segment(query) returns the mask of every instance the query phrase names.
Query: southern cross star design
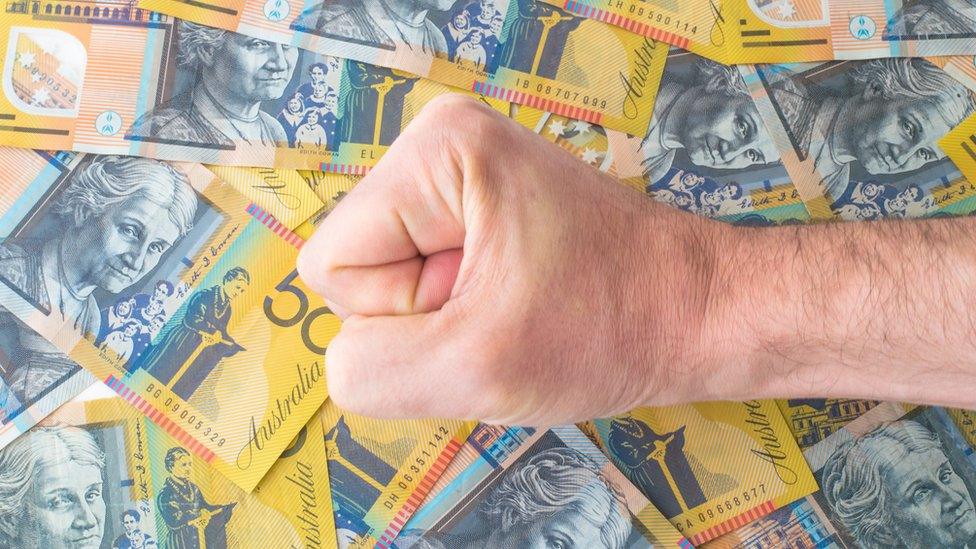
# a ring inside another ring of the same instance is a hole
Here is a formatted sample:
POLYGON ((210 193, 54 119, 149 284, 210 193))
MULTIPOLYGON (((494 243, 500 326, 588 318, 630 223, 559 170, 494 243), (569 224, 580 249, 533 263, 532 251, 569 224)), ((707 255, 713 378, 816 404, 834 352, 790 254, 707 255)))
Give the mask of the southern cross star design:
POLYGON ((565 124, 558 120, 553 120, 548 127, 549 130, 554 136, 559 137, 565 133, 567 128, 565 124))
POLYGON ((598 160, 601 155, 599 151, 586 147, 582 152, 581 157, 583 161, 592 164, 598 160))
POLYGON ((35 63, 36 57, 33 52, 20 52, 18 56, 18 61, 21 66, 25 68, 29 67, 35 63))
POLYGON ((49 90, 45 87, 41 87, 34 91, 31 102, 37 105, 42 105, 47 102, 50 98, 50 94, 49 90))

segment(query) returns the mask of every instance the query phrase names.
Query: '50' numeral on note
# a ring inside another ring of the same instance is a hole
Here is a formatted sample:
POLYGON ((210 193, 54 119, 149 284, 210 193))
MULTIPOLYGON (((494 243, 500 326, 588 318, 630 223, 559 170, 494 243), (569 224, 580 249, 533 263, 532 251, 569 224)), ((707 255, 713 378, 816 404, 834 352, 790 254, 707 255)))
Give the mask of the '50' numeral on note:
POLYGON ((264 313, 271 322, 278 326, 288 328, 301 322, 301 335, 303 343, 310 351, 319 355, 324 355, 326 351, 325 345, 320 345, 312 341, 311 334, 311 325, 319 317, 331 313, 327 306, 321 306, 309 311, 309 299, 303 290, 292 283, 298 275, 297 270, 293 270, 280 282, 274 288, 279 292, 293 295, 298 301, 298 308, 292 317, 283 318, 274 312, 273 306, 274 300, 271 296, 266 296, 263 303, 264 313))

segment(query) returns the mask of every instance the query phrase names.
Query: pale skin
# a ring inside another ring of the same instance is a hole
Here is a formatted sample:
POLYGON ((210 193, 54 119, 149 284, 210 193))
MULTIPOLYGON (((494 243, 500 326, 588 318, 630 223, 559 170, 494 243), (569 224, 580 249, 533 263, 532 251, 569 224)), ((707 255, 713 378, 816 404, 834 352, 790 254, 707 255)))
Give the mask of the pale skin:
POLYGON ((464 98, 447 97, 428 104, 378 164, 329 215, 299 255, 299 273, 345 321, 326 354, 329 395, 345 409, 380 417, 457 417, 497 423, 546 426, 611 415, 637 407, 725 399, 837 396, 976 407, 972 391, 976 378, 976 219, 847 223, 769 228, 737 228, 660 205, 608 176, 582 166, 577 159, 480 104, 464 98), (465 120, 463 131, 444 120, 465 120))

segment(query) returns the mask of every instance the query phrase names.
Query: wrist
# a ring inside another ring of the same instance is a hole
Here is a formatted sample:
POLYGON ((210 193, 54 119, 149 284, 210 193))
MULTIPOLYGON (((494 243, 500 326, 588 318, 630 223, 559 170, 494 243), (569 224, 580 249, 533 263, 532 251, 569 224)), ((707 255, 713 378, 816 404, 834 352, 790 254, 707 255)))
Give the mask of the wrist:
POLYGON ((737 229, 723 223, 656 204, 649 204, 640 223, 640 242, 635 257, 638 264, 630 270, 636 274, 633 306, 639 309, 637 325, 642 337, 638 352, 630 355, 639 362, 634 367, 643 377, 644 391, 642 405, 660 406, 695 401, 728 399, 737 392, 730 384, 728 366, 746 352, 740 347, 742 341, 734 334, 735 320, 727 292, 737 276, 736 265, 739 248, 746 248, 737 229))

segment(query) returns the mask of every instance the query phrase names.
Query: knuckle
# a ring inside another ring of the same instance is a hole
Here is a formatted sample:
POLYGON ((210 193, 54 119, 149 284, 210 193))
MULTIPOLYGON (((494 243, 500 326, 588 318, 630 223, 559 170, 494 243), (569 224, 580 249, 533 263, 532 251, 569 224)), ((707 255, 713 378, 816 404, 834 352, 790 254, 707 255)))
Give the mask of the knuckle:
POLYGON ((439 96, 430 102, 424 110, 424 120, 438 130, 440 136, 456 145, 465 145, 466 152, 476 152, 484 149, 485 144, 504 143, 504 138, 513 123, 506 117, 475 98, 460 94, 453 93, 439 96))

